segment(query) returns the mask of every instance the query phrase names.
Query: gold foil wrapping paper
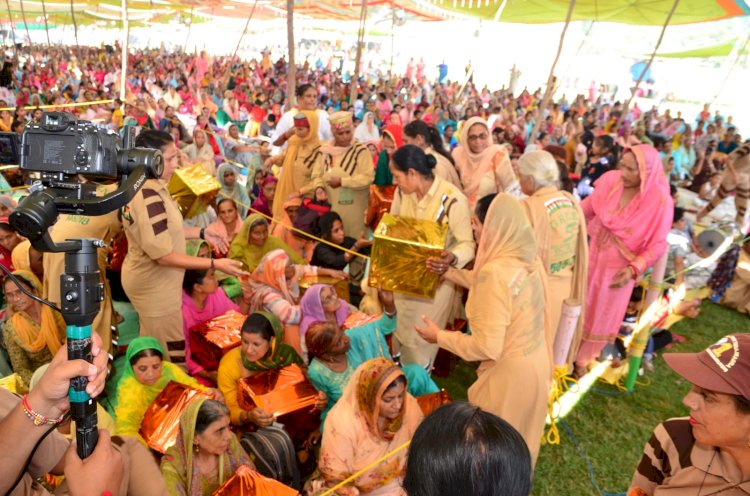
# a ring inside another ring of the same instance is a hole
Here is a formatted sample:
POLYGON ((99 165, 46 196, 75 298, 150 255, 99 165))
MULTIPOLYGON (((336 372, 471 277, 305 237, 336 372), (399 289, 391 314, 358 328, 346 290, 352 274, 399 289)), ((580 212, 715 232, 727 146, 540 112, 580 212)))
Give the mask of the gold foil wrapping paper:
POLYGON ((424 415, 426 416, 441 406, 452 402, 452 398, 448 392, 442 389, 441 391, 424 395, 417 396, 416 399, 424 415))
POLYGON ((150 448, 162 454, 175 443, 179 430, 179 421, 182 414, 187 408, 191 401, 200 396, 210 398, 209 392, 198 390, 175 382, 171 380, 154 400, 145 412, 141 426, 140 433, 150 448))
POLYGON ((221 185, 216 178, 207 173, 200 164, 196 164, 187 167, 176 169, 168 183, 167 188, 172 196, 176 201, 183 218, 188 219, 205 212, 209 201, 221 188, 221 185))
POLYGON ((20 376, 15 373, 0 379, 0 387, 7 390, 12 393, 23 394, 28 392, 23 383, 20 376))
POLYGON ((266 477, 246 465, 242 465, 237 470, 227 481, 212 494, 212 496, 298 496, 298 491, 275 480, 266 477))
POLYGON ((256 407, 274 415, 279 423, 284 425, 294 441, 304 441, 308 434, 320 426, 319 412, 314 408, 318 393, 313 386, 307 379, 299 366, 294 364, 279 369, 267 371, 241 380, 238 389, 238 404, 244 410, 250 410, 256 407))
POLYGON ((302 291, 302 295, 308 289, 314 285, 319 284, 324 284, 332 286, 335 290, 339 298, 341 298, 348 302, 350 301, 349 284, 347 280, 336 278, 331 276, 319 275, 311 275, 303 277, 299 282, 299 285, 302 291))
POLYGON ((370 185, 368 205, 366 212, 365 222, 374 232, 384 214, 389 213, 397 186, 393 185, 384 186, 370 185))
POLYGON ((440 257, 447 243, 448 225, 431 221, 395 216, 386 213, 374 233, 374 241, 371 253, 371 263, 368 282, 369 286, 420 297, 433 298, 439 283, 439 276, 427 270, 426 263, 427 258, 440 257))
POLYGON ((190 328, 190 351, 192 359, 205 369, 211 371, 217 370, 220 361, 224 354, 240 344, 240 330, 247 317, 233 309, 210 320, 190 328))

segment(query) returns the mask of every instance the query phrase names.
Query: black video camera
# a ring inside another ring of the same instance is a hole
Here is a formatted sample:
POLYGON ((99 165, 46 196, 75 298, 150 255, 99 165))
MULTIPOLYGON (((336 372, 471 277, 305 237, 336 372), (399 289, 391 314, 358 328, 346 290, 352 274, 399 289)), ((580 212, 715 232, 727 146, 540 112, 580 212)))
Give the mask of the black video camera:
MULTIPOLYGON (((161 165, 153 151, 148 149, 134 148, 132 143, 123 143, 119 135, 113 131, 99 127, 89 121, 77 120, 72 114, 59 112, 44 113, 39 124, 34 123, 27 125, 22 135, 18 165, 24 170, 55 174, 74 175, 80 174, 90 178, 115 179, 132 171, 138 165, 143 165, 148 171, 161 165)), ((162 174, 160 169, 154 171, 154 176, 158 177, 162 174)))

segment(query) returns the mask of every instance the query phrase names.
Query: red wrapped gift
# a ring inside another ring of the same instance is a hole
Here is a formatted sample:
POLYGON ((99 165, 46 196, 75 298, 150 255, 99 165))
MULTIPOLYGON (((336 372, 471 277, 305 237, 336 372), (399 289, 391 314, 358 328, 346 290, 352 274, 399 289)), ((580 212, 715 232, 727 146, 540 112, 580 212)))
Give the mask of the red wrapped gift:
POLYGON ((309 433, 318 428, 320 424, 320 412, 314 408, 318 393, 314 387, 307 379, 298 365, 294 364, 279 369, 263 372, 240 381, 238 391, 238 404, 244 410, 251 410, 257 407, 275 416, 277 422, 284 425, 294 441, 304 441, 309 433))
POLYGON ((441 406, 452 402, 452 398, 448 392, 444 390, 434 393, 430 393, 425 395, 417 396, 416 399, 424 415, 426 416, 441 406))
POLYGON ((140 433, 150 448, 162 454, 175 443, 179 429, 179 421, 182 414, 193 400, 200 396, 211 397, 208 392, 195 389, 176 382, 170 381, 154 400, 145 412, 141 426, 140 433))
POLYGON ((365 223, 374 231, 377 227, 381 219, 384 214, 390 212, 391 205, 394 197, 397 186, 393 185, 384 186, 370 185, 369 198, 368 206, 366 212, 365 223))
POLYGON ((221 358, 230 350, 239 345, 241 340, 240 331, 246 316, 233 309, 210 320, 190 328, 190 350, 192 359, 206 370, 211 371, 217 370, 221 358))
POLYGON ((242 465, 237 470, 227 481, 212 494, 212 496, 297 496, 300 492, 275 480, 266 477, 246 465, 242 465))

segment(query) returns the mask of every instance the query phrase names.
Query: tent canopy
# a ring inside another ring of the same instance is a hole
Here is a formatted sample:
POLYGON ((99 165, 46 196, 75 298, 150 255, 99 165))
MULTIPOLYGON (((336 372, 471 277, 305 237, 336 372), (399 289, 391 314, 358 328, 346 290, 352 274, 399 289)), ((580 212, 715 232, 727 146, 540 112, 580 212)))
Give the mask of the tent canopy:
MULTIPOLYGON (((656 57, 665 58, 679 59, 686 58, 728 57, 731 54, 738 40, 735 39, 722 43, 709 46, 686 50, 671 52, 657 53, 656 57)), ((741 46, 738 55, 742 55, 750 53, 750 49, 745 45, 744 51, 741 46)))
MULTIPOLYGON (((569 0, 368 0, 368 8, 379 8, 391 11, 402 11, 405 18, 428 21, 456 18, 468 18, 519 23, 547 23, 565 21, 569 0)), ((194 22, 215 17, 247 19, 256 1, 252 0, 127 0, 130 22, 161 22, 178 14, 192 16, 194 22)), ((662 25, 674 0, 577 0, 572 19, 576 21, 592 20, 642 25, 662 25)), ((723 19, 750 14, 750 6, 743 0, 681 0, 670 24, 684 24, 723 19)), ((295 14, 318 19, 339 20, 358 20, 363 0, 295 0, 295 14)), ((119 21, 121 4, 119 0, 73 0, 77 23, 88 24, 99 21, 119 21)), ((8 0, 13 21, 21 22, 22 7, 30 25, 42 14, 42 2, 38 0, 8 0)), ((286 0, 258 0, 254 19, 267 19, 286 17, 286 0)), ((71 2, 56 0, 43 2, 50 22, 70 23, 71 2)), ((1 15, 7 21, 7 9, 0 9, 1 15)))

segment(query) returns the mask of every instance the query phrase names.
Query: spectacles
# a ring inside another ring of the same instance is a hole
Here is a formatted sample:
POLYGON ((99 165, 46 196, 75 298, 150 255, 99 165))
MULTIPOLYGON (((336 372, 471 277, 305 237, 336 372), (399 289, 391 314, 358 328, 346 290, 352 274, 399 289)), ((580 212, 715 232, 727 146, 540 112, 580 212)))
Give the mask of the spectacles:
POLYGON ((483 134, 475 135, 469 135, 468 138, 469 141, 484 140, 488 138, 488 134, 484 133, 483 134))

